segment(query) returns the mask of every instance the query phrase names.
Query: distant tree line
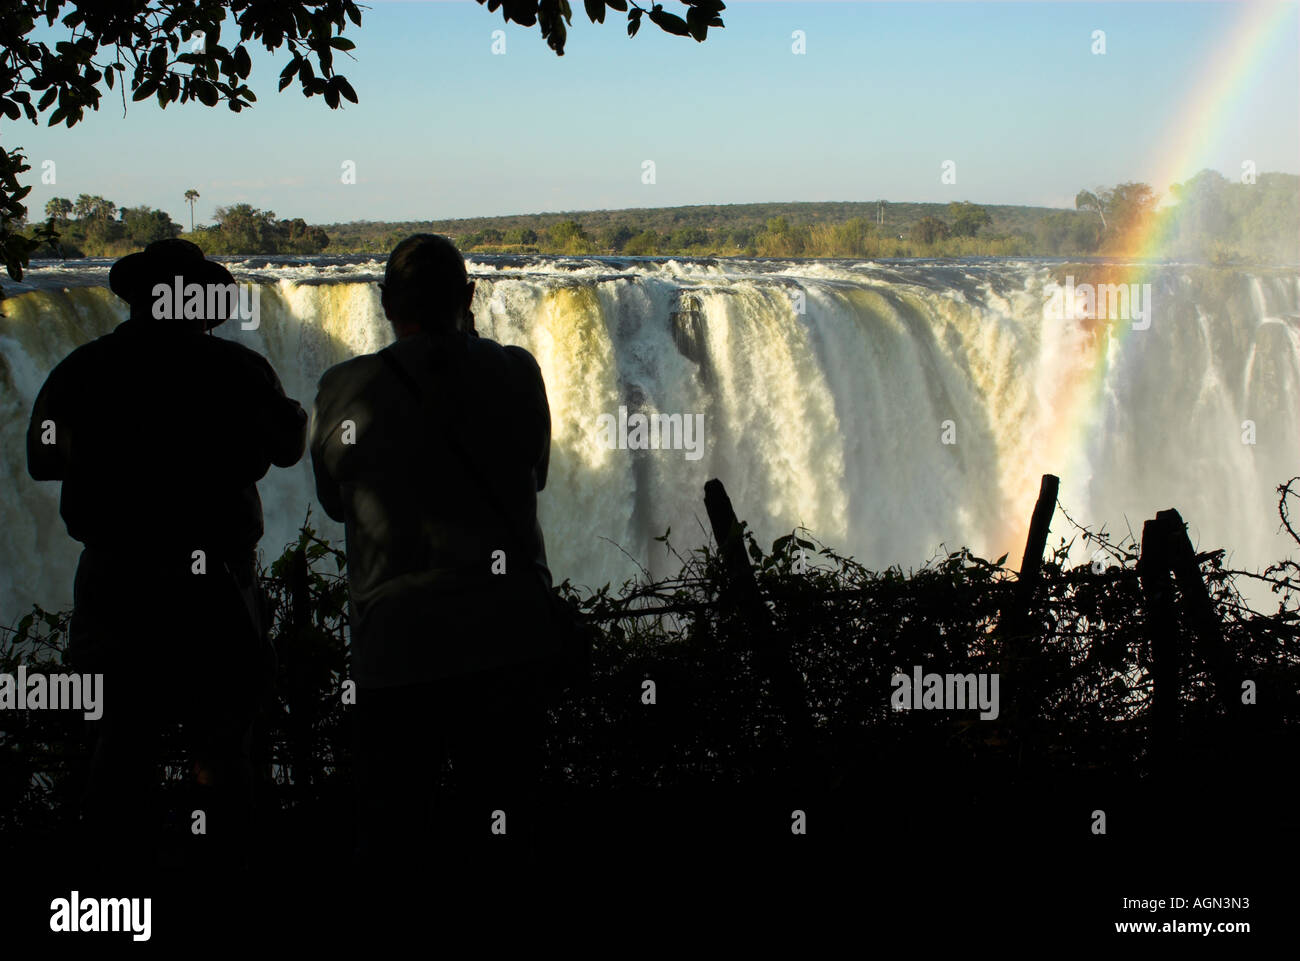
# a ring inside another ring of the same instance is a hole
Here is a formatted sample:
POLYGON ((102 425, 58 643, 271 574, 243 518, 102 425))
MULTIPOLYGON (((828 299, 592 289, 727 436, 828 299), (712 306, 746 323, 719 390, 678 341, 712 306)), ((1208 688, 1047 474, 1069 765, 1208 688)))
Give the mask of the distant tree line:
POLYGON ((58 228, 59 240, 37 251, 39 257, 119 256, 143 247, 152 242, 177 236, 181 233, 182 227, 174 223, 166 212, 146 206, 120 207, 112 201, 97 195, 80 194, 75 200, 56 196, 46 203, 45 215, 58 228))
MULTIPOLYGON (((155 241, 180 236, 183 230, 165 211, 147 206, 122 207, 98 195, 81 194, 74 200, 57 196, 46 203, 45 215, 58 232, 58 239, 38 249, 34 256, 47 258, 118 257, 142 248, 155 241)), ((186 235, 209 254, 314 254, 324 252, 329 245, 329 236, 321 227, 307 224, 303 219, 277 220, 274 212, 261 210, 245 203, 218 208, 215 214, 216 224, 209 227, 201 226, 186 235)), ((198 198, 197 191, 187 191, 187 201, 198 198)))
POLYGON ((722 205, 526 215, 429 222, 360 222, 327 225, 332 239, 331 252, 385 252, 400 238, 417 230, 448 234, 466 251, 486 253, 546 253, 566 255, 840 257, 909 256, 933 253, 908 232, 927 211, 951 212, 952 227, 945 225, 943 237, 951 235, 966 242, 963 248, 950 251, 954 255, 970 254, 974 245, 993 253, 1023 253, 1024 242, 1011 227, 1028 229, 1043 211, 1026 207, 996 206, 833 202, 722 205), (997 222, 998 232, 986 231, 975 245, 968 243, 982 228, 997 222))
POLYGON ((197 228, 189 237, 208 254, 296 254, 307 255, 325 252, 331 239, 321 227, 307 224, 303 219, 279 220, 273 211, 259 209, 245 203, 215 208, 215 226, 197 228))
POLYGON ((868 257, 1023 256, 1140 256, 1148 254, 1147 238, 1159 237, 1161 254, 1222 264, 1242 262, 1293 263, 1300 261, 1300 177, 1284 174, 1261 174, 1255 183, 1234 183, 1208 170, 1170 189, 1171 203, 1159 208, 1157 193, 1146 183, 1130 183, 1079 191, 1074 210, 998 205, 871 202, 740 204, 528 215, 417 222, 362 222, 328 225, 332 253, 371 252, 382 255, 404 236, 419 230, 448 234, 467 252, 635 256, 868 257))
MULTIPOLYGON (((798 222, 795 215, 782 213, 756 221, 692 223, 685 217, 674 217, 666 224, 660 210, 622 212, 626 218, 599 222, 584 214, 581 219, 569 217, 546 224, 478 227, 467 231, 444 228, 466 252, 531 252, 573 255, 609 255, 646 256, 686 254, 700 256, 839 257, 909 256, 948 237, 972 238, 993 220, 987 209, 968 203, 949 204, 952 225, 926 216, 906 235, 893 233, 894 225, 880 225, 861 215, 839 221, 813 216, 813 222, 798 222)), ((749 205, 783 210, 791 205, 749 205)), ((990 237, 991 244, 1007 238, 990 237)))
POLYGON ((1248 259, 1287 264, 1300 261, 1300 178, 1289 174, 1261 173, 1254 183, 1231 182, 1213 170, 1205 170, 1185 182, 1174 186, 1171 190, 1175 203, 1166 245, 1177 256, 1194 257, 1219 262, 1248 259))
MULTIPOLYGON (((889 258, 987 256, 1144 256, 1155 237, 1162 255, 1216 263, 1300 263, 1300 178, 1293 175, 1262 173, 1254 183, 1235 183, 1208 169, 1170 190, 1171 203, 1160 208, 1156 192, 1146 183, 1127 183, 1078 192, 1074 210, 973 204, 962 200, 945 205, 885 202, 749 204, 525 215, 428 222, 359 222, 318 226, 243 204, 217 208, 214 226, 199 226, 186 235, 210 254, 263 254, 370 253, 381 258, 404 237, 423 230, 447 234, 466 252, 625 256, 697 256, 889 258)), ((119 209, 105 199, 82 194, 75 202, 56 197, 46 205, 46 216, 63 237, 61 253, 47 245, 38 256, 116 256, 181 231, 163 211, 139 206, 119 209)), ((185 194, 192 208, 197 191, 185 194)))
POLYGON ((1161 209, 1158 196, 1147 183, 1128 183, 1077 194, 1076 210, 1096 216, 1091 222, 1067 224, 1058 219, 1045 219, 1041 238, 1047 245, 1064 239, 1090 247, 1086 252, 1140 256, 1149 254, 1154 246, 1163 256, 1201 260, 1217 263, 1256 262, 1289 263, 1300 261, 1300 177, 1269 172, 1240 182, 1231 182, 1216 171, 1206 169, 1184 182, 1170 186, 1170 204, 1161 209))

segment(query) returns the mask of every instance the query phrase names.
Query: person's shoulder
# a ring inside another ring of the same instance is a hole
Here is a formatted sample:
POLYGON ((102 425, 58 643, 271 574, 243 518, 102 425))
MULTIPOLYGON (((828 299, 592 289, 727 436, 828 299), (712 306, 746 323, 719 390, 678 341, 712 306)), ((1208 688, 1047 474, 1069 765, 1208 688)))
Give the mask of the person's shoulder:
POLYGON ((75 348, 51 369, 49 378, 61 377, 85 369, 97 370, 115 354, 122 345, 119 338, 114 338, 112 331, 75 348))
POLYGON ((528 350, 520 346, 512 345, 503 346, 503 351, 507 358, 512 375, 521 389, 531 393, 540 389, 544 391, 544 378, 537 360, 528 350))
POLYGON ((279 376, 270 360, 260 352, 242 343, 222 337, 201 335, 199 340, 202 363, 209 371, 226 373, 233 378, 251 379, 259 383, 280 384, 279 376))
POLYGON ((516 345, 504 345, 485 337, 480 336, 468 338, 469 348, 472 355, 477 354, 482 357, 491 357, 497 364, 517 372, 529 374, 540 371, 537 361, 526 348, 516 345))
POLYGON ((539 369, 539 364, 531 353, 526 348, 516 345, 505 345, 502 349, 513 362, 528 368, 531 370, 539 369))

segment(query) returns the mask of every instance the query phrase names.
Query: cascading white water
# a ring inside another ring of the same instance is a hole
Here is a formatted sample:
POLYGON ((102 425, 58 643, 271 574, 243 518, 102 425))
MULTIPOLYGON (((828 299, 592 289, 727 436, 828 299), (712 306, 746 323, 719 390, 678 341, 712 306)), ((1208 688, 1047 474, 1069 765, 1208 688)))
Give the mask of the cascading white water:
MULTIPOLYGON (((1130 331, 1128 321, 1051 320, 1043 311, 1053 267, 1037 263, 621 262, 481 257, 471 264, 479 332, 530 349, 543 368, 553 412, 552 468, 541 514, 554 574, 596 587, 635 573, 630 556, 658 573, 674 566, 655 537, 671 526, 673 544, 684 549, 703 541, 702 485, 716 475, 764 543, 798 525, 874 567, 919 564, 942 545, 1017 561, 1041 473, 1062 476, 1061 502, 1076 519, 1120 533, 1167 506, 1180 508, 1200 548, 1228 547, 1238 566, 1259 566, 1288 552, 1277 532, 1275 485, 1300 472, 1300 278, 1293 269, 1240 272, 1162 266, 1143 272, 1154 292, 1151 328, 1130 331), (703 451, 607 449, 597 419, 622 407, 635 413, 704 414, 703 451)), ((0 499, 0 621, 10 622, 34 601, 53 608, 68 606, 77 551, 58 517, 58 484, 33 482, 25 472, 24 436, 33 400, 47 372, 74 347, 112 329, 126 309, 106 288, 106 264, 36 267, 0 317, 0 436, 5 484, 0 499)), ((239 279, 262 283, 260 327, 250 332, 229 321, 218 332, 268 356, 290 394, 310 406, 319 374, 329 365, 392 340, 375 288, 379 264, 335 262, 231 265, 239 279)), ((307 462, 288 471, 274 469, 260 485, 267 520, 266 555, 277 556, 314 501, 307 462)), ((340 544, 342 531, 317 509, 312 521, 340 544)))

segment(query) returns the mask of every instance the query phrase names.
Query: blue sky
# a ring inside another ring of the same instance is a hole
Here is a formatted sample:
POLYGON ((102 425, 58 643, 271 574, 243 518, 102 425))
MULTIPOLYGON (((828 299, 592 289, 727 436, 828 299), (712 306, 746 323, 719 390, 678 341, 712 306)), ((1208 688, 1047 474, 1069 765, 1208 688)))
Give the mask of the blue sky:
MULTIPOLYGON (((669 36, 648 24, 631 40, 620 17, 592 26, 576 0, 566 55, 557 59, 534 30, 508 24, 470 0, 375 2, 346 34, 358 48, 335 60, 361 101, 332 112, 321 98, 274 90, 287 54, 254 50, 251 84, 259 99, 252 110, 130 103, 124 119, 119 94, 107 93, 99 111, 71 130, 0 121, 5 146, 22 145, 34 169, 29 206, 37 216, 50 197, 101 194, 122 205, 157 205, 188 225, 185 189, 198 188, 197 221, 209 221, 216 205, 244 202, 312 222, 424 219, 548 211, 743 202, 849 200, 950 201, 1069 206, 1079 188, 1157 177, 1168 117, 1175 114, 1238 14, 1237 3, 1017 3, 733 2, 705 43, 669 36), (57 184, 38 183, 42 160, 56 162, 57 184), (944 160, 957 163, 957 184, 940 183, 944 160), (1107 53, 1093 55, 1091 34, 1106 30, 1107 53), (341 183, 341 164, 355 161, 357 184, 341 183), (492 54, 492 32, 506 32, 506 54, 492 54), (641 183, 645 159, 656 164, 656 184, 641 183), (806 34, 806 54, 791 52, 795 29, 806 34)), ((1300 21, 1293 9, 1287 34, 1274 39, 1201 164, 1235 176, 1246 157, 1262 171, 1300 172, 1300 21)))

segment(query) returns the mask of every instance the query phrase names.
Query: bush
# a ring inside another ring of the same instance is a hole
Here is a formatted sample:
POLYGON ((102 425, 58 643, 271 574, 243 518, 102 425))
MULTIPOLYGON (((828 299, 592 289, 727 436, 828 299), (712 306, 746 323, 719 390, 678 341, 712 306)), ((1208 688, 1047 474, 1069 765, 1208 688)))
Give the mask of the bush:
MULTIPOLYGON (((842 777, 907 756, 979 761, 981 777, 1014 768, 1020 777, 1045 778, 1097 769, 1134 779, 1150 769, 1152 654, 1137 571, 1137 546, 1082 529, 1050 551, 1024 621, 1034 641, 1027 656, 1002 626, 1015 599, 1016 577, 1001 558, 991 563, 964 550, 936 556, 917 570, 872 571, 795 530, 763 550, 746 530, 744 542, 779 641, 803 680, 819 762, 842 777), (889 710, 890 678, 915 664, 945 672, 1012 672, 1017 709, 977 725, 961 713, 889 710), (1110 561, 1105 568, 1068 564, 1076 546, 1110 561)), ((546 777, 551 785, 592 788, 754 785, 790 757, 790 730, 756 661, 752 630, 730 602, 723 560, 712 544, 679 555, 666 534, 658 540, 682 563, 678 575, 658 582, 632 579, 616 590, 577 591, 567 580, 557 590, 602 629, 590 688, 553 708, 547 735, 546 777), (673 695, 659 703, 652 728, 634 692, 648 676, 673 695)), ((289 815, 305 806, 336 803, 350 791, 349 713, 339 694, 347 672, 345 555, 313 532, 308 516, 298 539, 261 575, 274 609, 272 636, 281 661, 274 703, 259 720, 256 748, 266 807, 289 815)), ((1254 679, 1276 699, 1266 710, 1277 726, 1255 733, 1259 739, 1293 737, 1300 706, 1300 564, 1287 560, 1256 576, 1222 568, 1223 550, 1198 557, 1236 674, 1254 679), (1249 609, 1234 586, 1240 576, 1264 577, 1279 595, 1278 612, 1270 616, 1249 609)), ((3 713, 0 824, 4 831, 56 826, 73 809, 85 756, 76 712, 3 713)), ((1181 737, 1191 745, 1222 745, 1223 717, 1201 650, 1181 624, 1176 670, 1181 737)), ((69 615, 33 609, 0 642, 0 672, 13 673, 20 658, 33 670, 60 670, 69 615)), ((1280 513, 1292 535, 1287 508, 1297 479, 1281 489, 1280 513)), ((170 789, 181 785, 182 757, 172 754, 170 789)), ((165 745, 180 751, 174 731, 165 745)))

